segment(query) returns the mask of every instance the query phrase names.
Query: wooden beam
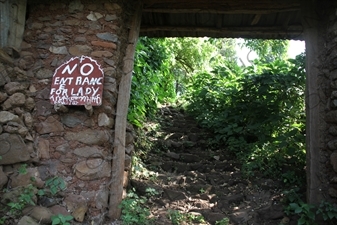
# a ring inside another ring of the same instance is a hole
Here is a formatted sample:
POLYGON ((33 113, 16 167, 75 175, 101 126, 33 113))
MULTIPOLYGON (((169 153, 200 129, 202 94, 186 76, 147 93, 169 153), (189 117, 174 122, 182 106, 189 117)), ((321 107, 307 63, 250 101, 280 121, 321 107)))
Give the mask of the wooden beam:
POLYGON ((262 15, 260 14, 256 14, 253 19, 251 23, 251 25, 256 25, 260 20, 262 15))
POLYGON ((129 33, 128 42, 124 58, 123 73, 119 86, 117 105, 116 120, 115 127, 114 150, 112 168, 112 174, 110 190, 110 194, 109 209, 108 216, 113 220, 119 219, 121 214, 121 210, 119 206, 122 200, 123 192, 123 183, 125 164, 124 166, 125 158, 125 141, 126 125, 129 102, 130 96, 132 72, 133 71, 135 50, 139 34, 139 30, 141 21, 142 5, 141 1, 137 1, 135 13, 133 17, 129 33))
POLYGON ((187 32, 201 32, 214 33, 218 33, 220 34, 225 32, 228 33, 245 33, 249 34, 264 33, 285 34, 289 34, 290 33, 294 35, 302 35, 303 31, 303 27, 294 25, 292 26, 288 26, 286 31, 282 26, 260 27, 256 26, 252 27, 224 27, 220 28, 200 27, 194 27, 180 26, 182 27, 174 26, 148 26, 148 27, 145 25, 141 27, 140 33, 146 33, 162 31, 166 31, 187 32))
POLYGON ((171 8, 144 8, 143 12, 146 13, 163 13, 176 14, 197 13, 201 14, 201 13, 222 14, 268 14, 280 12, 291 12, 298 11, 301 9, 298 7, 288 7, 286 8, 253 8, 249 9, 249 8, 245 9, 241 8, 235 9, 223 9, 211 8, 207 9, 201 8, 175 8, 177 9, 171 8))

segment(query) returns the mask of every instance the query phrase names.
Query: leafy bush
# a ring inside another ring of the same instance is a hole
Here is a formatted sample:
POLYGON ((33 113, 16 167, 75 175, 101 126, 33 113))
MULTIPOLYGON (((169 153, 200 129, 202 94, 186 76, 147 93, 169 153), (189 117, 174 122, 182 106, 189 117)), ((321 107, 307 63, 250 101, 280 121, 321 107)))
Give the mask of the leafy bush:
POLYGON ((304 66, 304 56, 302 55, 295 60, 281 61, 276 61, 267 64, 256 61, 254 65, 243 69, 238 67, 234 67, 228 64, 217 68, 211 73, 200 73, 194 77, 194 82, 190 85, 185 98, 189 103, 185 109, 197 118, 201 125, 213 131, 215 140, 219 144, 226 144, 229 150, 233 152, 245 163, 244 168, 248 175, 257 170, 262 172, 266 175, 279 175, 286 171, 288 164, 302 169, 305 163, 304 140, 305 119, 304 92, 305 79, 304 66))
POLYGON ((173 78, 172 74, 169 71, 169 60, 168 62, 169 55, 166 53, 163 39, 152 39, 144 37, 139 39, 136 50, 134 69, 132 80, 132 90, 130 98, 130 102, 128 116, 128 121, 140 128, 147 117, 152 117, 156 114, 158 104, 170 99, 175 98, 175 94, 173 78))

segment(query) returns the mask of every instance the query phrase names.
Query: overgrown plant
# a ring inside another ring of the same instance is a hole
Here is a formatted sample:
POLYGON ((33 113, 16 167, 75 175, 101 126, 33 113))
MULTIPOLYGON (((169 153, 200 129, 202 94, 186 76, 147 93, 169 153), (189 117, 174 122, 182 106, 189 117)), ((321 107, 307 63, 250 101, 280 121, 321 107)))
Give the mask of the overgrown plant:
POLYGON ((183 213, 177 210, 171 210, 169 211, 168 212, 168 217, 173 225, 189 224, 194 223, 205 223, 203 216, 199 215, 195 215, 188 213, 183 213))
POLYGON ((56 215, 51 216, 52 225, 70 225, 70 223, 73 219, 73 216, 69 215, 58 214, 56 215))
POLYGON ((122 214, 121 218, 124 225, 148 225, 153 224, 153 219, 149 218, 150 214, 150 210, 148 209, 146 205, 147 199, 146 197, 139 197, 135 192, 135 190, 130 190, 132 191, 129 191, 126 198, 122 200, 122 201, 119 207, 122 209, 122 214))
MULTIPOLYGON (((297 169, 298 177, 302 177, 305 161, 304 132, 305 127, 304 98, 305 75, 304 70, 304 56, 299 56, 294 60, 282 61, 278 60, 268 63, 255 62, 252 66, 245 68, 240 68, 227 63, 217 68, 211 73, 205 73, 197 74, 189 88, 185 98, 189 103, 186 108, 189 113, 196 117, 201 125, 213 131, 216 144, 226 144, 231 152, 235 153, 244 164, 244 171, 248 175, 253 175, 257 170, 267 176, 281 176, 290 166, 297 169)), ((285 182, 294 182, 285 178, 285 182)))

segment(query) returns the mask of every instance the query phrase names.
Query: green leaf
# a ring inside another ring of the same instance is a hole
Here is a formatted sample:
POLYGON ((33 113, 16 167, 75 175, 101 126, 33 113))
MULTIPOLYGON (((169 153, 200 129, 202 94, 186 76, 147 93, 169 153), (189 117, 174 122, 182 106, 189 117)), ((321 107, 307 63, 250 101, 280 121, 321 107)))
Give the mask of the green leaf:
POLYGON ((61 223, 61 220, 58 218, 54 218, 56 217, 52 218, 52 225, 56 225, 61 223))

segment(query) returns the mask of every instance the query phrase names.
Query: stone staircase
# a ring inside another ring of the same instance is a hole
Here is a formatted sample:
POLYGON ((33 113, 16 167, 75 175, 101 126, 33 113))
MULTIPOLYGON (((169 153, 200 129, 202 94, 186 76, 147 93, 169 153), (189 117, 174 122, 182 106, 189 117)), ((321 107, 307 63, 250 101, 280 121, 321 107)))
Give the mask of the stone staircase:
POLYGON ((244 179, 240 170, 241 166, 230 154, 226 153, 225 148, 214 148, 208 144, 211 134, 198 126, 194 119, 185 115, 183 111, 172 107, 164 107, 159 110, 161 114, 160 131, 156 131, 157 137, 148 137, 155 142, 154 147, 143 160, 148 168, 159 175, 153 179, 131 179, 130 185, 134 187, 138 194, 146 196, 146 188, 154 188, 158 194, 150 198, 149 205, 152 215, 155 219, 155 224, 162 225, 173 224, 168 215, 173 212, 203 217, 206 221, 202 223, 187 221, 180 224, 214 224, 218 221, 228 218, 231 224, 279 225, 281 221, 288 222, 288 218, 284 216, 283 207, 280 202, 280 194, 278 188, 279 183, 269 179, 257 179, 253 181, 244 179))

